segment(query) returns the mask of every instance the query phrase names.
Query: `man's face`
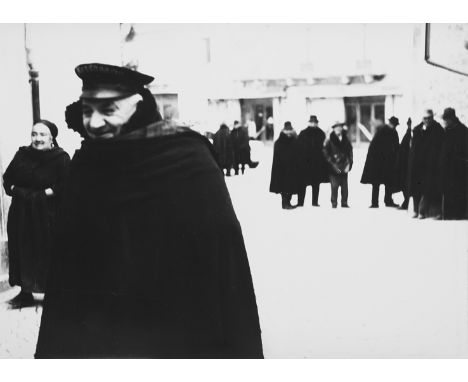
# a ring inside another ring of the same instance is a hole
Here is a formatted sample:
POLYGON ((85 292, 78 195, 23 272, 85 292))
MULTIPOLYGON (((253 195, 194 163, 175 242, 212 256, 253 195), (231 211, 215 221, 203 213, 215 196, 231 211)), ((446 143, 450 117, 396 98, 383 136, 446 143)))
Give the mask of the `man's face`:
POLYGON ((84 128, 91 139, 95 139, 102 140, 115 138, 121 134, 122 128, 130 119, 135 112, 139 101, 141 100, 141 96, 137 94, 123 99, 82 99, 83 121, 84 128))
POLYGON ((314 121, 308 123, 311 125, 309 126, 314 127, 318 127, 318 123, 314 121))
POLYGON ((443 119, 443 122, 444 128, 447 128, 451 126, 453 122, 452 120, 448 119, 443 119))
POLYGON ((433 115, 429 113, 425 113, 423 117, 423 124, 427 127, 432 120, 433 119, 433 115))
POLYGON ((340 135, 341 135, 343 131, 343 126, 341 125, 337 125, 339 126, 335 126, 333 129, 335 133, 335 134, 340 135))

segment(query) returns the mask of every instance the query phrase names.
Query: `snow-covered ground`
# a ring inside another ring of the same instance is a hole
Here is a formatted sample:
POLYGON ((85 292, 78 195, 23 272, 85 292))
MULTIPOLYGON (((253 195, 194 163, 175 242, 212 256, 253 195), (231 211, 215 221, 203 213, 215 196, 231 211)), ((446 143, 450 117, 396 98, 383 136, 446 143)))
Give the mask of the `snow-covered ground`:
MULTIPOLYGON (((379 358, 383 357, 400 358, 412 357, 445 358, 468 356, 468 222, 413 220, 409 214, 392 208, 369 209, 372 187, 359 184, 367 147, 355 149, 355 166, 350 174, 349 209, 330 209, 330 185, 322 185, 318 208, 311 206, 311 189, 307 190, 306 207, 294 210, 282 210, 279 196, 268 192, 272 153, 272 148, 256 145, 254 155, 262 161, 259 167, 246 173, 245 177, 234 177, 227 180, 238 218, 242 225, 254 281, 262 329, 265 356, 271 358, 379 358)), ((401 202, 401 195, 395 195, 395 202, 401 202)), ((380 199, 383 205, 383 186, 380 199)))
MULTIPOLYGON (((329 185, 322 185, 319 208, 312 208, 309 188, 306 197, 306 207, 289 211, 281 210, 280 196, 268 193, 272 147, 254 141, 253 158, 261 161, 260 166, 242 176, 227 178, 227 182, 238 218, 242 226, 252 271, 263 334, 264 351, 267 358, 459 358, 468 356, 468 222, 418 221, 411 219, 407 213, 385 207, 369 211, 371 187, 358 184, 367 147, 355 150, 355 166, 350 176, 350 209, 331 210, 329 185)), ((18 311, 7 311, 4 302, 18 291, 11 290, 0 295, 0 358, 31 358, 34 353, 41 308, 29 308, 18 311)), ((394 200, 401 202, 399 194, 394 200)))

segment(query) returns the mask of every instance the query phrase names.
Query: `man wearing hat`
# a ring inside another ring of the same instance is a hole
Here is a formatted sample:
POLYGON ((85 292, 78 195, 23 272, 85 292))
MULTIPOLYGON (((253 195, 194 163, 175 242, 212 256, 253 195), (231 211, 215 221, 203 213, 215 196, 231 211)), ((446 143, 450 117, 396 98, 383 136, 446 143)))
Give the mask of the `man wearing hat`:
POLYGON ((385 195, 384 202, 387 207, 397 207, 392 198, 392 194, 396 186, 397 178, 397 164, 399 144, 399 137, 396 128, 399 124, 399 119, 393 116, 389 120, 389 125, 385 125, 381 120, 375 120, 377 131, 369 146, 365 164, 361 180, 361 184, 372 184, 372 198, 370 208, 379 208, 379 189, 381 184, 385 184, 385 195))
POLYGON ((57 220, 58 229, 51 265, 36 353, 36 358, 263 358, 262 343, 255 295, 242 234, 220 169, 208 140, 199 134, 161 119, 153 96, 146 87, 154 78, 126 68, 102 64, 87 64, 76 67, 76 73, 84 81, 80 100, 67 107, 66 120, 70 128, 80 133, 85 140, 72 159, 70 173, 65 187, 62 208, 57 220))
POLYGON ((427 217, 439 218, 441 214, 442 194, 440 179, 440 158, 444 132, 442 126, 434 119, 434 115, 432 109, 427 109, 424 113, 422 122, 415 126, 413 132, 413 136, 410 154, 411 167, 409 171, 411 175, 409 187, 410 194, 413 199, 414 207, 414 218, 423 219, 427 217))
POLYGON ((298 195, 298 206, 303 206, 306 192, 307 186, 312 186, 312 206, 319 206, 318 202, 320 187, 320 183, 329 183, 328 166, 323 155, 322 148, 326 137, 324 132, 318 126, 319 121, 315 115, 311 115, 308 123, 308 127, 300 132, 298 137, 298 141, 300 152, 300 167, 301 189, 298 195))
POLYGON ((468 130, 466 126, 460 122, 453 108, 446 108, 443 113, 442 117, 445 126, 445 130, 441 153, 441 178, 443 197, 443 205, 444 219, 464 219, 468 218, 468 130))
POLYGON ((331 186, 331 200, 332 208, 337 208, 338 190, 341 186, 341 206, 348 209, 348 173, 351 169, 353 165, 353 150, 351 142, 350 142, 344 129, 345 124, 337 121, 332 127, 333 130, 328 138, 324 141, 323 154, 329 166, 329 175, 331 186))

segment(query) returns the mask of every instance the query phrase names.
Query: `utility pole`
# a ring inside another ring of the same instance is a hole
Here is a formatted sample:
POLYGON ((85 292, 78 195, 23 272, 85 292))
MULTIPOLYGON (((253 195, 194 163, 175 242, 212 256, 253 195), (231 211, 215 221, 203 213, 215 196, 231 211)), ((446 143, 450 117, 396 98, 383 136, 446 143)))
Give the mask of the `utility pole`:
POLYGON ((32 109, 33 111, 33 123, 37 122, 41 119, 40 114, 40 108, 39 85, 39 71, 34 68, 33 57, 32 53, 31 40, 30 32, 26 23, 24 25, 24 32, 26 56, 26 61, 28 69, 29 75, 29 82, 31 85, 32 109))

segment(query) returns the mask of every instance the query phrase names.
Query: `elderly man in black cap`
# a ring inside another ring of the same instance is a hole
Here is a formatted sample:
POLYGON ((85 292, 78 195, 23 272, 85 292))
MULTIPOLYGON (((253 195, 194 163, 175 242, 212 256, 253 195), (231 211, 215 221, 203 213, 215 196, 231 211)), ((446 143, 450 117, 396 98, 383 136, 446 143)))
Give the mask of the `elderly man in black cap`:
POLYGON ((361 184, 372 184, 372 199, 370 208, 379 208, 379 189, 381 184, 385 184, 385 193, 384 202, 387 207, 399 207, 393 202, 392 194, 395 188, 397 180, 397 163, 399 144, 399 137, 396 128, 399 124, 399 119, 393 116, 389 120, 389 125, 385 125, 383 121, 377 120, 375 122, 377 129, 376 133, 369 146, 365 164, 361 180, 361 184))
POLYGON ((315 115, 311 115, 309 120, 308 127, 300 132, 298 139, 298 144, 300 151, 300 173, 301 189, 298 195, 298 206, 303 206, 306 192, 306 188, 310 185, 312 188, 312 206, 319 207, 318 202, 320 187, 320 183, 329 183, 328 167, 322 152, 323 144, 326 138, 325 134, 320 128, 318 119, 315 115))
POLYGON ((337 208, 338 190, 341 186, 341 208, 348 208, 348 173, 351 169, 353 165, 353 150, 351 142, 350 142, 344 129, 345 123, 337 122, 332 126, 333 130, 324 142, 323 153, 326 160, 329 166, 329 175, 331 186, 331 200, 332 208, 337 208))
POLYGON ((83 81, 83 91, 80 100, 67 108, 66 117, 68 125, 85 138, 72 160, 70 174, 64 189, 64 199, 57 223, 58 228, 36 352, 38 358, 263 358, 261 337, 256 300, 243 238, 222 174, 208 140, 195 132, 161 120, 154 98, 145 86, 152 81, 152 77, 125 68, 101 64, 86 64, 76 67, 76 73, 83 81))
POLYGON ((445 125, 445 130, 441 152, 441 180, 443 196, 443 214, 444 219, 464 219, 468 218, 468 130, 466 126, 460 122, 453 108, 446 108, 443 113, 442 118, 445 125))

